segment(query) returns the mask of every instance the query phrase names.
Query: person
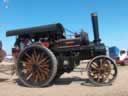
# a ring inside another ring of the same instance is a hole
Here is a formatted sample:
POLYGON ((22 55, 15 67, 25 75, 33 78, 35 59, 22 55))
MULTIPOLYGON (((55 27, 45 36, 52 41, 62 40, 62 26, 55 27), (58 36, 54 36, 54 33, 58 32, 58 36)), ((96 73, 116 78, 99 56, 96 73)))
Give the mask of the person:
POLYGON ((0 51, 0 62, 2 62, 3 61, 5 56, 6 56, 6 52, 2 49, 0 51))
POLYGON ((0 39, 0 51, 2 48, 2 41, 0 39))
POLYGON ((81 36, 80 35, 80 34, 76 32, 74 34, 76 38, 81 36))

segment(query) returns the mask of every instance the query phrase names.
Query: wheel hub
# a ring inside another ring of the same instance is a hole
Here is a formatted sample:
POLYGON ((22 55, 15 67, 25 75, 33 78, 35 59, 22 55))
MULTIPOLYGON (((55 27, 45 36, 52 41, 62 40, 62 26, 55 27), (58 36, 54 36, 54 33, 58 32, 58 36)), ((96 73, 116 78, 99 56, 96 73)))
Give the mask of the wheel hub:
POLYGON ((39 66, 37 64, 33 64, 32 66, 32 70, 35 71, 39 69, 39 66))
POLYGON ((105 71, 104 69, 100 69, 99 71, 102 75, 105 71))

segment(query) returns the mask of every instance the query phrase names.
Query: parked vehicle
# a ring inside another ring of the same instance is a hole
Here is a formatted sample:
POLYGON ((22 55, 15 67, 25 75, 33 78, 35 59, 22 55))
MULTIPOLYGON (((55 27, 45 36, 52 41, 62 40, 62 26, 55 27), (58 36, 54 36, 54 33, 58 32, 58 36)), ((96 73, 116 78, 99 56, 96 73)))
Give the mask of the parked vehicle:
POLYGON ((120 54, 120 49, 118 47, 114 46, 110 47, 109 48, 109 56, 114 59, 116 60, 119 56, 120 54))
POLYGON ((12 53, 15 58, 16 58, 17 72, 18 75, 20 80, 22 81, 24 85, 31 87, 43 87, 47 86, 51 83, 53 82, 66 72, 70 73, 71 72, 72 72, 75 67, 75 66, 79 65, 80 60, 90 59, 90 60, 87 66, 87 71, 89 79, 92 83, 99 86, 100 85, 107 85, 112 83, 115 79, 117 75, 117 68, 115 62, 111 58, 106 56, 106 49, 104 43, 101 43, 101 40, 99 36, 98 26, 98 22, 96 13, 92 13, 91 15, 94 34, 94 40, 92 41, 89 40, 88 35, 87 33, 82 31, 79 36, 74 36, 74 38, 68 38, 64 35, 65 31, 63 25, 59 23, 42 26, 27 28, 15 30, 11 30, 6 32, 6 36, 17 36, 17 38, 13 48, 12 49, 12 53))
POLYGON ((121 65, 128 65, 128 51, 125 49, 124 49, 120 51, 120 54, 118 58, 117 59, 117 63, 121 65))
POLYGON ((109 49, 109 56, 115 60, 117 64, 123 65, 127 65, 128 63, 128 51, 125 49, 120 50, 120 49, 115 46, 111 47, 109 49))

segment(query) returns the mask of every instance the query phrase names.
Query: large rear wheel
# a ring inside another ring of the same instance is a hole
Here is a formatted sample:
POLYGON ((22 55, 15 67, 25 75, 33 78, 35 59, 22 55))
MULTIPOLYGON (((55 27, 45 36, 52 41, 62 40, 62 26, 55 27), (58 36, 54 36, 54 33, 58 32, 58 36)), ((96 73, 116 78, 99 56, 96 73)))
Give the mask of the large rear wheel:
POLYGON ((17 61, 17 73, 19 77, 19 78, 24 85, 31 87, 44 87, 49 85, 56 75, 57 69, 57 62, 56 58, 52 52, 47 48, 37 45, 32 45, 32 46, 25 48, 20 54, 17 61))

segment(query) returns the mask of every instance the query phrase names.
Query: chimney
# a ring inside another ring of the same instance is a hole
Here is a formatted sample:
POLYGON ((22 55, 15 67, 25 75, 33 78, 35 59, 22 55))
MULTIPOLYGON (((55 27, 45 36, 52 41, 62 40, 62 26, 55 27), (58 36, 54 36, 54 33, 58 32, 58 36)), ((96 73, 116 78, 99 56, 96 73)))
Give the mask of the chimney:
POLYGON ((98 42, 99 44, 101 40, 99 36, 98 21, 98 17, 97 17, 96 13, 92 13, 91 16, 93 29, 94 35, 94 43, 98 44, 98 42))

